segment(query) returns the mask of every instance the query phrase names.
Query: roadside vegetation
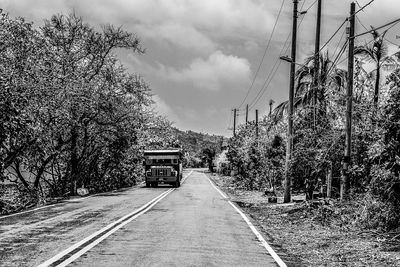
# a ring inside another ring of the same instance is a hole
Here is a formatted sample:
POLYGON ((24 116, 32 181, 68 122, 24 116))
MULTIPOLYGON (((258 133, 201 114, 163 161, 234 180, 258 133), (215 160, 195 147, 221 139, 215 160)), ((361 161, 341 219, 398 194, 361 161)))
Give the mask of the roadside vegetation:
POLYGON ((210 146, 221 137, 198 134, 205 140, 201 140, 193 133, 180 131, 172 127, 172 123, 155 112, 150 88, 140 75, 128 73, 116 55, 123 50, 138 56, 145 52, 137 36, 112 25, 106 25, 99 28, 88 24, 74 14, 66 15, 55 15, 44 21, 44 25, 35 25, 20 18, 11 18, 3 11, 0 15, 0 153, 0 214, 5 214, 48 203, 55 200, 76 195, 79 188, 86 188, 90 193, 106 191, 134 185, 143 178, 142 163, 142 153, 144 149, 154 149, 180 147, 185 139, 195 138, 191 146, 186 148, 188 157, 187 166, 203 165, 201 146, 210 146))
POLYGON ((271 195, 282 196, 285 159, 287 123, 286 102, 280 104, 260 123, 257 137, 254 123, 239 126, 235 136, 230 139, 227 147, 219 161, 217 168, 225 187, 231 188, 234 198, 245 194, 264 195, 264 200, 253 203, 246 200, 249 213, 265 226, 266 232, 270 232, 289 253, 298 254, 306 265, 319 266, 326 264, 330 266, 361 266, 365 264, 373 266, 391 266, 399 263, 399 254, 393 255, 384 251, 397 251, 400 246, 400 79, 399 51, 389 54, 383 34, 373 30, 370 43, 356 48, 353 102, 352 159, 349 174, 351 178, 349 198, 339 202, 340 181, 344 151, 347 72, 336 65, 329 57, 328 53, 320 55, 319 84, 317 88, 312 87, 313 57, 308 58, 296 73, 295 107, 294 126, 295 131, 293 156, 289 164, 289 172, 292 179, 293 195, 307 195, 306 203, 286 207, 274 204, 265 204, 266 194, 271 195), (336 246, 350 246, 344 256, 331 247, 332 238, 337 235, 339 241, 335 242, 336 246), (331 198, 321 199, 327 195, 328 177, 332 178, 331 198), (357 245, 348 238, 360 241, 362 252, 358 253, 357 245), (318 261, 318 255, 326 255, 325 261, 318 261), (365 252, 372 248, 374 253, 368 256, 365 252), (385 255, 395 259, 385 261, 385 255), (296 242, 305 246, 295 248, 296 242), (316 247, 322 241, 327 244, 316 247), (317 254, 308 252, 315 249, 317 254), (338 258, 331 257, 336 252, 338 258))

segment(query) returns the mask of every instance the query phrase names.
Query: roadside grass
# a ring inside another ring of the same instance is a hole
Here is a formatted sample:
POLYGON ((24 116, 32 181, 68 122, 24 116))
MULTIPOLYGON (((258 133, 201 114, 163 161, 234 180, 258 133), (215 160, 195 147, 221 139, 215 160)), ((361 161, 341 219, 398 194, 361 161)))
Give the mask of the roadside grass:
POLYGON ((336 200, 282 204, 268 203, 267 199, 262 192, 241 190, 235 189, 232 182, 232 178, 228 176, 220 176, 216 174, 208 174, 211 179, 227 194, 231 201, 240 206, 254 221, 266 236, 268 241, 281 256, 288 266, 394 266, 400 266, 400 233, 386 233, 365 229, 357 223, 357 217, 359 206, 356 201, 343 204, 336 200))

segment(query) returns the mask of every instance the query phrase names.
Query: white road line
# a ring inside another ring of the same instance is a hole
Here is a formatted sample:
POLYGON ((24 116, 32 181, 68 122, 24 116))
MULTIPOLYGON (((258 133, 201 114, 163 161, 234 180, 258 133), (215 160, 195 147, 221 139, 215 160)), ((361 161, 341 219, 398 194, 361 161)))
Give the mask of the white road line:
MULTIPOLYGON (((83 200, 106 193, 107 192, 102 192, 104 193, 99 193, 87 196, 87 197, 72 199, 62 201, 62 202, 44 206, 33 209, 20 212, 11 214, 9 215, 0 216, 0 220, 3 219, 10 217, 21 215, 27 213, 32 212, 46 208, 52 207, 66 202, 77 202, 83 200)), ((182 179, 182 184, 186 178, 192 174, 193 170, 192 169, 189 174, 182 179)), ((142 185, 145 183, 144 181, 140 183, 137 185, 142 185)), ((113 192, 117 190, 114 190, 110 192, 113 192)))
POLYGON ((224 199, 227 199, 228 203, 240 214, 243 219, 247 224, 254 234, 255 234, 259 241, 273 258, 278 265, 280 267, 287 267, 287 266, 272 248, 265 240, 263 237, 254 226, 244 213, 229 200, 228 199, 226 195, 207 177, 207 178, 212 186, 219 192, 224 199))
POLYGON ((108 230, 117 224, 129 217, 135 214, 135 213, 142 214, 141 211, 146 210, 146 206, 148 206, 150 202, 151 203, 155 203, 174 190, 171 188, 153 199, 142 206, 136 210, 124 216, 118 220, 97 231, 96 232, 77 243, 63 251, 59 253, 50 259, 39 265, 40 267, 44 266, 48 266, 53 263, 60 259, 77 248, 81 246, 90 240, 104 232, 108 230))
POLYGON ((188 173, 190 174, 187 174, 181 181, 183 184, 187 178, 193 173, 193 170, 192 170, 188 173))
POLYGON ((8 215, 0 216, 0 220, 3 219, 10 217, 11 217, 27 213, 42 209, 51 207, 62 203, 55 203, 57 204, 53 204, 40 207, 30 210, 23 211, 21 212, 8 215))
MULTIPOLYGON (((142 206, 136 210, 124 216, 118 220, 110 224, 89 236, 77 243, 56 255, 55 256, 39 265, 37 267, 43 267, 48 266, 56 262, 61 259, 65 256, 81 246, 90 240, 110 229, 112 229, 81 249, 70 257, 58 265, 56 266, 65 266, 69 264, 77 259, 89 250, 98 244, 103 240, 109 236, 128 223, 145 213, 170 193, 177 188, 171 188, 153 199, 142 206), (125 221, 120 224, 116 226, 114 226, 122 221, 125 221), (131 218, 128 217, 132 216, 131 218), (128 220, 125 219, 129 218, 128 220)), ((192 171, 187 175, 181 180, 184 181, 191 175, 193 171, 192 171)))

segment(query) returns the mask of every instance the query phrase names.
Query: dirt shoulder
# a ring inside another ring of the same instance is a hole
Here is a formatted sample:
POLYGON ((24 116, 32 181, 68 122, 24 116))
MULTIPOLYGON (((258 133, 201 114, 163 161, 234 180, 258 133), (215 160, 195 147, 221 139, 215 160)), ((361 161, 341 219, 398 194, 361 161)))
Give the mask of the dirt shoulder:
POLYGON ((399 236, 362 229, 352 222, 355 207, 347 205, 337 205, 333 203, 312 203, 308 202, 285 204, 276 204, 268 203, 267 199, 262 192, 238 190, 232 185, 232 181, 230 177, 208 174, 211 179, 228 195, 231 200, 239 205, 252 218, 254 223, 261 229, 271 245, 289 266, 400 266, 400 245, 399 236))

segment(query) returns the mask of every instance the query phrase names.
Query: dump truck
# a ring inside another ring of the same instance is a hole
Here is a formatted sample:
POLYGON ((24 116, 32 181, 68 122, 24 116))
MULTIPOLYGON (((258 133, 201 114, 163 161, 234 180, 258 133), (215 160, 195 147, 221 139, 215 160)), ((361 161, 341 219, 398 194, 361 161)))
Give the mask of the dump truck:
POLYGON ((175 187, 179 187, 182 179, 182 151, 179 149, 174 149, 172 150, 145 150, 144 153, 145 181, 146 187, 156 187, 160 184, 169 184, 175 187))

